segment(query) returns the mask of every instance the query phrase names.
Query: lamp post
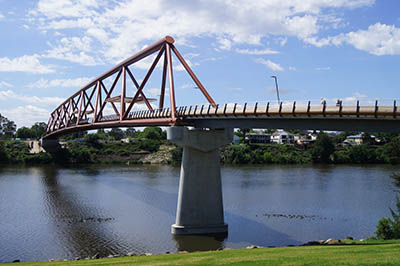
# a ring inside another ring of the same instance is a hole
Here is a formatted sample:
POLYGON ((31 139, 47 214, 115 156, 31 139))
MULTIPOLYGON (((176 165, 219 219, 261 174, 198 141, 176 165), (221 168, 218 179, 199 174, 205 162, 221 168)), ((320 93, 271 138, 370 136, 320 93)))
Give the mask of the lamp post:
POLYGON ((279 92, 277 78, 276 76, 272 76, 270 77, 275 79, 276 90, 278 102, 278 105, 280 105, 280 101, 279 92))

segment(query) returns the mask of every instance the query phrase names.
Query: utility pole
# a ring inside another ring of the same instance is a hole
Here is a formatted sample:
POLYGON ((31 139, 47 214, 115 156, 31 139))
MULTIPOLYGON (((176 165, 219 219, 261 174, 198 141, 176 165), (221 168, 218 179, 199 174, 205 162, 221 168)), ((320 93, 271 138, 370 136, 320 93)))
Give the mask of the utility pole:
POLYGON ((277 78, 276 76, 272 76, 270 77, 275 79, 276 90, 278 102, 278 105, 280 105, 280 101, 279 92, 277 78))

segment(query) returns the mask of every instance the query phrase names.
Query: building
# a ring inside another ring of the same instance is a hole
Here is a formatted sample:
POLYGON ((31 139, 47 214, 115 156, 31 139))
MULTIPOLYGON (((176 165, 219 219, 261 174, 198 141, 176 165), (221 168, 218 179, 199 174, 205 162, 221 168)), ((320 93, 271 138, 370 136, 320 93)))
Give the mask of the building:
POLYGON ((258 132, 254 133, 246 133, 245 139, 247 143, 252 144, 267 144, 271 142, 271 136, 272 135, 261 132, 258 132))
POLYGON ((294 136, 291 134, 285 131, 276 131, 278 132, 274 132, 271 136, 271 142, 278 144, 293 144, 294 142, 294 136))
MULTIPOLYGON (((364 143, 365 139, 364 133, 360 133, 362 134, 355 135, 351 135, 346 137, 346 138, 343 142, 343 144, 351 145, 352 146, 356 145, 360 145, 364 143)), ((375 142, 375 136, 371 135, 370 136, 370 141, 375 142)))

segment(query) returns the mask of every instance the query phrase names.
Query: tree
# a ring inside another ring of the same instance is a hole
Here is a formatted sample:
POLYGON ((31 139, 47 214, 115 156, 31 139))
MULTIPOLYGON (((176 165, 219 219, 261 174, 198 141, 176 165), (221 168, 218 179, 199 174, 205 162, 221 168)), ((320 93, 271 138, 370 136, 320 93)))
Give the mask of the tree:
POLYGON ((23 139, 32 138, 34 137, 34 134, 30 128, 26 127, 22 127, 18 129, 16 133, 16 137, 19 138, 23 139))
POLYGON ((16 124, 12 121, 8 119, 0 114, 0 138, 5 139, 10 139, 14 138, 16 131, 16 124))
POLYGON ((331 154, 334 152, 334 145, 331 139, 328 135, 321 131, 318 135, 317 139, 313 145, 311 151, 312 158, 313 162, 324 163, 329 163, 331 154))
POLYGON ((147 139, 158 140, 166 139, 166 135, 165 135, 160 127, 154 126, 150 126, 152 127, 146 127, 143 132, 143 137, 147 139))
POLYGON ((133 128, 128 128, 125 130, 125 134, 127 137, 134 138, 136 134, 136 130, 133 128))
POLYGON ((240 128, 239 130, 234 132, 234 134, 238 136, 240 139, 240 143, 245 143, 245 139, 246 133, 249 133, 250 131, 250 129, 246 128, 240 128))
POLYGON ((46 133, 47 125, 46 123, 42 122, 36 122, 31 128, 32 132, 34 136, 34 138, 39 139, 46 133))
POLYGON ((113 128, 108 132, 109 136, 113 137, 116 140, 120 140, 125 137, 124 131, 122 129, 118 128, 113 128))

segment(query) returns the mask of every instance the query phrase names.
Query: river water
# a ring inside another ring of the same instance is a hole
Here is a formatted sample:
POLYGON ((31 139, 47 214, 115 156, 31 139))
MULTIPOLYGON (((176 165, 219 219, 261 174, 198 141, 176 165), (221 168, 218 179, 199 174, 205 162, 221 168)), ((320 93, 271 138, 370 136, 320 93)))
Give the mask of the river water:
POLYGON ((0 172, 0 263, 16 260, 29 261, 56 259, 69 259, 99 255, 124 254, 131 252, 142 253, 149 252, 154 254, 184 250, 205 250, 223 248, 242 248, 249 245, 272 246, 297 245, 313 240, 333 238, 342 239, 349 236, 359 239, 369 237, 374 233, 377 222, 381 217, 390 215, 388 207, 395 207, 395 190, 390 175, 400 169, 392 166, 262 166, 222 167, 222 174, 225 220, 229 226, 228 238, 224 239, 209 237, 173 237, 170 233, 170 227, 175 220, 180 167, 141 165, 137 166, 93 166, 74 168, 40 167, 1 167, 0 172))

